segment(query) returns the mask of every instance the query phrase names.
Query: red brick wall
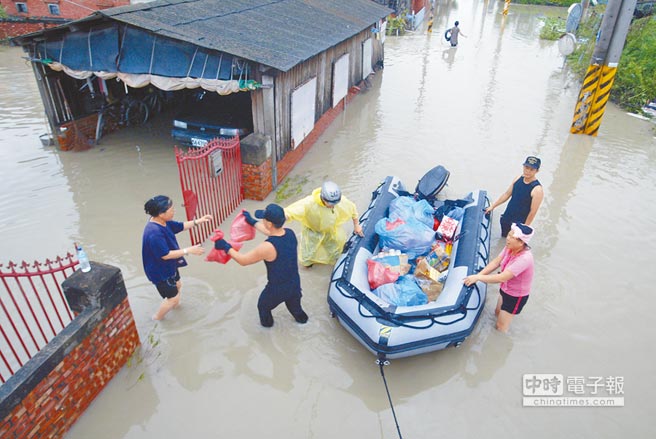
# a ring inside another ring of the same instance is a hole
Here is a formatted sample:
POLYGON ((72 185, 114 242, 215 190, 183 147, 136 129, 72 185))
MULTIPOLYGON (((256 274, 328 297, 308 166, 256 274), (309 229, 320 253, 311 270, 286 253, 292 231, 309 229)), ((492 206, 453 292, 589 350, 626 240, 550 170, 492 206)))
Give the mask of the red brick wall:
POLYGON ((0 0, 0 2, 8 16, 12 17, 39 18, 76 19, 85 17, 97 10, 110 8, 111 7, 129 5, 130 0, 77 0, 73 1, 53 0, 0 0), (17 1, 18 2, 27 4, 28 13, 18 13, 16 6, 17 1), (60 15, 52 15, 49 10, 48 4, 55 4, 59 6, 60 15))
MULTIPOLYGON (((89 149, 95 142, 95 135, 98 119, 98 114, 94 113, 86 117, 62 124, 61 127, 66 127, 65 131, 59 133, 56 137, 60 149, 64 151, 73 150, 80 151, 89 149)), ((104 134, 115 130, 117 127, 115 123, 106 123, 105 126, 104 134)))
POLYGON ((6 21, 4 22, 0 21, 0 40, 11 38, 16 36, 23 35, 28 33, 35 32, 48 28, 56 26, 56 24, 39 23, 29 22, 22 22, 6 21))
POLYGON ((65 433, 75 422, 104 387, 127 361, 140 342, 127 296, 79 345, 63 358, 61 363, 24 398, 0 423, 0 437, 4 439, 15 438, 29 438, 63 437, 65 433))
POLYGON ((271 159, 269 158, 262 164, 258 166, 247 164, 242 164, 242 181, 244 192, 244 197, 247 199, 262 201, 272 190, 272 170, 271 159))

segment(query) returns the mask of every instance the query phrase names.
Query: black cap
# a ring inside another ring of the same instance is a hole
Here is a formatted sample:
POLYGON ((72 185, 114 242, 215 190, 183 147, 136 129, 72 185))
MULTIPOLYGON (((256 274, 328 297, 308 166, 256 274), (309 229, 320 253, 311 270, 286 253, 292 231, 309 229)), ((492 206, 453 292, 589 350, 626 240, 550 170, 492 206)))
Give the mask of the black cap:
POLYGON ((527 166, 536 169, 540 169, 541 164, 541 160, 537 157, 533 156, 528 156, 523 164, 523 166, 527 166))
POLYGON ((274 226, 278 228, 283 226, 286 219, 284 211, 282 207, 273 203, 266 206, 265 210, 255 210, 255 217, 261 219, 265 219, 271 222, 274 226))

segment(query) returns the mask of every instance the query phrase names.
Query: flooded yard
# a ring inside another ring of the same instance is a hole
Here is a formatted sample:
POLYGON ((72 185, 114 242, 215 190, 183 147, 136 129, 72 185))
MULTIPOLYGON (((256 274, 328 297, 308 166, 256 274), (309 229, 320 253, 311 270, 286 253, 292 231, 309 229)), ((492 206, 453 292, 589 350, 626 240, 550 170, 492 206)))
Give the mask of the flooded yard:
MULTIPOLYGON (((656 380, 652 372, 655 356, 652 346, 655 272, 650 268, 656 245, 656 141, 653 123, 630 116, 609 104, 597 138, 568 134, 580 85, 568 75, 556 44, 539 40, 540 16, 566 14, 566 9, 513 5, 507 18, 500 14, 503 2, 476 1, 439 3, 432 36, 423 31, 385 41, 385 67, 327 131, 287 178, 292 195, 280 203, 285 205, 311 192, 326 178, 334 179, 363 212, 376 185, 387 175, 398 175, 410 190, 427 170, 441 163, 451 172, 447 193, 455 198, 482 187, 493 201, 509 186, 527 155, 539 155, 545 199, 534 223, 536 231, 532 246, 537 266, 531 299, 506 336, 493 330, 497 287, 490 287, 486 307, 474 332, 461 347, 392 362, 385 372, 402 434, 407 438, 462 437, 648 437, 652 431, 656 380), (560 374, 567 378, 622 378, 626 407, 522 407, 522 375, 539 373, 560 374), (453 50, 441 35, 457 19, 465 36, 453 50)), ((331 267, 319 266, 301 272, 303 303, 311 321, 298 326, 282 306, 274 312, 274 328, 259 327, 256 300, 267 279, 264 266, 219 265, 191 255, 183 272, 182 306, 157 324, 149 319, 159 304, 159 296, 145 276, 141 263, 141 235, 147 219, 142 204, 154 194, 166 194, 182 204, 169 120, 164 116, 145 126, 112 134, 88 152, 73 153, 42 146, 38 136, 46 130, 43 108, 31 69, 19 49, 1 46, 0 51, 0 170, 5 187, 0 194, 2 255, 0 261, 45 259, 73 250, 72 242, 81 241, 91 259, 121 268, 143 346, 133 359, 107 386, 67 435, 68 439, 178 437, 394 438, 398 435, 375 357, 358 344, 329 314, 326 298, 331 267)), ((496 209, 491 253, 502 249, 496 209)), ((264 202, 244 201, 241 207, 252 211, 275 199, 274 193, 264 202)), ((189 235, 182 233, 178 240, 188 245, 189 235)), ((232 216, 221 226, 227 232, 232 216)), ((251 249, 262 237, 244 246, 251 249)))

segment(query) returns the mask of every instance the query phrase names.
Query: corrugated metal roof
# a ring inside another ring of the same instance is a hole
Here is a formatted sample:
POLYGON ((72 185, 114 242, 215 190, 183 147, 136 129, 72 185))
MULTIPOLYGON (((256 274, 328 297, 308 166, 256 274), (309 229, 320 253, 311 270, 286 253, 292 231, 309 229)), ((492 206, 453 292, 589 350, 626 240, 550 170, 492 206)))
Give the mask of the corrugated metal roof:
POLYGON ((325 50, 342 42, 366 29, 393 11, 370 0, 168 0, 159 0, 152 2, 102 10, 97 14, 168 37, 187 42, 210 49, 221 51, 285 71, 325 50))

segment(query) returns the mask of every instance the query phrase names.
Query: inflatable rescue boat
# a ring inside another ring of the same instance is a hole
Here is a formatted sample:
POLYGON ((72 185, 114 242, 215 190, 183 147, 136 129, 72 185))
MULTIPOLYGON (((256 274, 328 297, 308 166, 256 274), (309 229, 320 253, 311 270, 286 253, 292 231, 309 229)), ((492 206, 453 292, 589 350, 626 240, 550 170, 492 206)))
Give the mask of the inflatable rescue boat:
POLYGON ((327 298, 331 314, 363 345, 382 360, 400 358, 439 350, 451 346, 459 346, 471 333, 481 314, 485 301, 487 289, 486 284, 480 282, 470 287, 463 286, 463 277, 479 272, 489 261, 491 218, 483 212, 489 205, 486 191, 477 190, 458 200, 438 200, 438 194, 446 184, 450 173, 445 168, 438 166, 427 173, 419 182, 414 193, 409 193, 397 177, 388 176, 373 193, 369 207, 360 219, 365 237, 351 236, 333 270, 327 298), (379 236, 374 229, 379 220, 388 216, 390 203, 400 196, 408 196, 414 199, 425 199, 437 210, 441 206, 451 203, 462 207, 464 211, 453 236, 447 275, 437 299, 420 305, 408 306, 396 306, 373 293, 368 280, 368 260, 381 251, 379 236))

